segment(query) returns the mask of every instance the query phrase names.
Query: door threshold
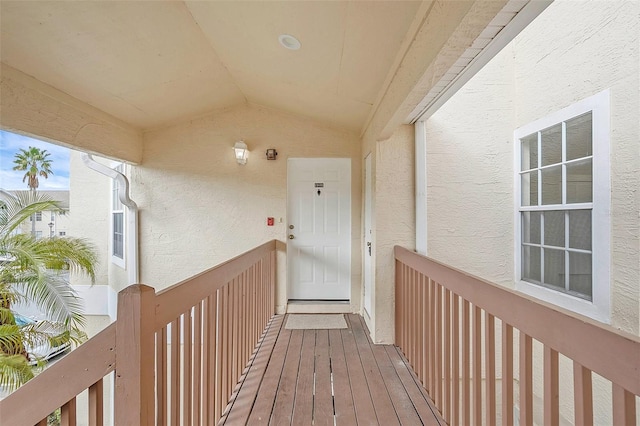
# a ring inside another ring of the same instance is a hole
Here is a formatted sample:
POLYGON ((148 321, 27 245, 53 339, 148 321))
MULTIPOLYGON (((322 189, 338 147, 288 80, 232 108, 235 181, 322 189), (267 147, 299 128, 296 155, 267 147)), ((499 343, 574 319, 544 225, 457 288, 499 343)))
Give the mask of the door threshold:
POLYGON ((352 313, 350 301, 334 301, 312 300, 288 300, 286 313, 305 314, 303 313, 314 314, 318 314, 347 313, 352 313))

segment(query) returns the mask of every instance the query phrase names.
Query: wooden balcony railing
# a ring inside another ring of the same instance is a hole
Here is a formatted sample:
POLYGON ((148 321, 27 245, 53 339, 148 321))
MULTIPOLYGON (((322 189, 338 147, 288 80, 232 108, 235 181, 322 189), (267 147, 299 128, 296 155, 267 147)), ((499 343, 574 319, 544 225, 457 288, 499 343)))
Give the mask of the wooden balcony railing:
POLYGON ((217 423, 264 329, 275 312, 275 268, 276 242, 271 241, 218 266, 157 293, 149 286, 133 285, 120 292, 118 302, 118 318, 114 323, 0 402, 0 425, 47 425, 46 417, 57 408, 61 408, 62 425, 76 425, 76 397, 88 389, 88 425, 103 425, 105 420, 104 379, 113 372, 115 380, 113 423, 117 425, 209 425, 217 423))
POLYGON ((502 425, 514 425, 514 407, 519 406, 519 425, 533 425, 534 401, 534 365, 538 359, 533 350, 535 340, 542 345, 542 419, 545 425, 558 425, 560 420, 560 397, 573 390, 573 421, 575 425, 594 425, 594 398, 592 384, 593 372, 611 382, 612 416, 607 424, 636 425, 636 396, 640 394, 640 338, 538 301, 511 290, 480 279, 399 247, 395 247, 396 273, 395 340, 408 359, 446 421, 453 425, 495 425, 500 412, 502 425), (569 392, 561 392, 559 373, 559 353, 573 364, 573 386, 569 386, 569 392), (497 383, 501 385, 501 400, 497 400, 497 383), (517 372, 514 368, 514 360, 518 360, 517 372))

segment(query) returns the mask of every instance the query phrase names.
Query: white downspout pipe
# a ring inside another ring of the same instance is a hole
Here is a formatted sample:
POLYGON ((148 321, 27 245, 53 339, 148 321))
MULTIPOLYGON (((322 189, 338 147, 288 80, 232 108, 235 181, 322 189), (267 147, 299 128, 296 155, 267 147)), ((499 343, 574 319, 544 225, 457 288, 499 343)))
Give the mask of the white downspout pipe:
POLYGON ((100 163, 96 162, 90 154, 83 154, 82 159, 85 165, 91 169, 109 177, 117 182, 124 191, 119 191, 119 201, 128 208, 127 221, 127 273, 129 285, 139 283, 138 232, 138 209, 137 205, 129 196, 130 187, 129 182, 125 175, 100 163))

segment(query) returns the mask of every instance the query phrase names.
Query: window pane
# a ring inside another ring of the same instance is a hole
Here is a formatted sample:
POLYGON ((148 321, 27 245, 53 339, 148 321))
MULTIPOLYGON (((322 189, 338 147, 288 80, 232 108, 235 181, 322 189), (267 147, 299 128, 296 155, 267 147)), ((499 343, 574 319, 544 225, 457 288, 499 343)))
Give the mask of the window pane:
POLYGON ((592 263, 590 254, 569 252, 570 279, 569 286, 570 290, 578 293, 588 299, 592 301, 592 263))
POLYGON ((522 186, 522 199, 521 201, 523 206, 533 206, 538 205, 538 171, 533 171, 535 172, 524 173, 521 178, 522 186))
POLYGON ((542 131, 541 134, 542 160, 542 166, 545 166, 553 164, 561 163, 562 159, 562 125, 560 123, 542 131))
POLYGON ((120 258, 123 258, 124 248, 124 232, 123 213, 113 213, 113 255, 120 258))
POLYGON ((565 274, 565 253, 563 250, 545 249, 544 252, 544 282, 549 285, 558 287, 564 290, 565 286, 564 280, 565 274))
POLYGON ((567 145, 566 150, 567 161, 593 155, 592 154, 592 112, 583 115, 572 119, 566 122, 566 141, 567 145))
POLYGON ((567 165, 567 203, 573 203, 592 202, 592 159, 573 163, 567 165))
POLYGON ((544 213, 544 244, 554 246, 561 247, 565 246, 565 211, 548 211, 544 213))
POLYGON ((540 282, 541 274, 541 249, 538 247, 523 246, 522 261, 522 279, 526 281, 538 283, 540 282))
POLYGON ((527 170, 538 167, 538 136, 536 132, 521 139, 522 146, 521 149, 522 156, 521 157, 521 171, 527 170))
POLYGON ((558 166, 542 170, 542 205, 558 204, 562 204, 562 179, 561 166, 558 166))
POLYGON ((591 250, 591 236, 592 232, 591 223, 591 210, 575 210, 569 212, 569 247, 578 249, 591 250))
POLYGON ((541 240, 541 212, 522 212, 522 222, 523 242, 527 243, 540 244, 541 240))

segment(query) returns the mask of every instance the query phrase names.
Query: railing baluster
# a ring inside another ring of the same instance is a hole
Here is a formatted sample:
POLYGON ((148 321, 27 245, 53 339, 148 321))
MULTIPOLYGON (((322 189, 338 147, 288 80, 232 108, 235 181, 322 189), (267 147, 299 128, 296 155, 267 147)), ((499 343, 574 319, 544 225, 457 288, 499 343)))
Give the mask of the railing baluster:
POLYGON ((452 381, 452 411, 451 424, 459 424, 460 404, 460 299, 458 295, 454 293, 452 296, 452 381))
POLYGON ((428 383, 428 359, 429 355, 428 334, 428 288, 426 284, 426 279, 424 275, 420 274, 419 297, 419 304, 421 308, 419 312, 419 316, 421 341, 420 356, 421 374, 420 379, 423 386, 427 387, 428 383))
POLYGON ((546 345, 544 347, 544 417, 546 426, 559 426, 559 387, 558 352, 546 345))
POLYGON ((421 315, 421 309, 420 304, 421 298, 421 283, 420 274, 415 270, 413 271, 414 277, 414 289, 412 302, 414 315, 412 321, 414 329, 414 355, 415 363, 419 372, 418 378, 422 376, 422 343, 423 337, 422 322, 420 321, 421 315))
POLYGON ((593 426, 593 411, 592 388, 592 378, 591 371, 584 367, 576 361, 573 362, 574 382, 574 398, 575 424, 585 426, 593 426))
POLYGON ((221 397, 216 391, 216 383, 220 380, 217 371, 217 348, 220 343, 216 337, 218 326, 218 300, 217 293, 207 296, 208 314, 206 319, 208 324, 207 329, 208 336, 207 337, 210 347, 208 353, 208 357, 207 364, 209 381, 207 383, 207 392, 209 396, 204 403, 207 407, 207 411, 210 417, 216 421, 222 416, 220 404, 216 405, 216 401, 219 401, 221 397))
POLYGON ((88 394, 89 416, 89 426, 102 426, 104 422, 103 399, 103 378, 98 381, 89 388, 88 394))
POLYGON ((613 408, 613 425, 634 425, 636 421, 636 407, 634 394, 628 391, 622 387, 614 383, 612 386, 613 408))
POLYGON ((513 327, 502 320, 502 426, 513 426, 514 422, 514 393, 513 384, 514 380, 513 361, 513 327))
POLYGON ((471 374, 470 364, 471 360, 470 353, 471 349, 470 330, 470 304, 468 300, 463 299, 463 313, 462 336, 462 424, 467 425, 471 424, 471 374))
POLYGON ((451 292, 444 288, 444 344, 443 348, 444 352, 444 380, 443 403, 443 410, 442 412, 444 420, 451 424, 451 356, 451 292))
POLYGON ((481 320, 482 312, 480 308, 474 305, 473 308, 472 345, 473 352, 472 357, 472 367, 473 381, 472 383, 474 404, 473 407, 473 424, 477 426, 482 426, 482 380, 481 376, 482 354, 482 333, 481 320))
POLYGON ((223 407, 223 403, 220 399, 222 394, 226 392, 229 375, 228 367, 229 363, 229 350, 231 346, 229 334, 229 324, 231 321, 231 315, 229 309, 229 301, 230 295, 229 290, 229 283, 221 289, 219 302, 220 318, 218 344, 220 347, 220 377, 217 381, 219 385, 216 397, 221 408, 223 407))
POLYGON ((167 371, 167 352, 166 331, 166 327, 163 327, 160 331, 156 332, 156 382, 157 396, 156 400, 157 410, 157 421, 158 425, 167 425, 167 379, 166 375, 167 371))
POLYGON ((202 317, 202 398, 201 406, 202 418, 202 424, 209 424, 215 416, 214 412, 210 411, 210 406, 209 401, 214 398, 214 394, 210 392, 210 384, 215 381, 214 372, 216 366, 212 366, 212 358, 215 359, 215 356, 211 354, 215 351, 215 343, 211 339, 211 334, 210 329, 212 326, 212 322, 210 318, 212 307, 212 298, 209 296, 203 300, 202 304, 203 308, 202 317))
POLYGON ((495 317, 487 312, 485 310, 485 327, 486 331, 485 336, 485 355, 486 393, 485 397, 486 403, 486 421, 488 425, 496 425, 496 380, 495 327, 495 317))
MULTIPOLYGON (((437 282, 435 283, 436 289, 436 313, 435 317, 436 337, 436 346, 442 348, 443 342, 442 335, 443 331, 443 309, 442 286, 437 282)), ((443 351, 439 349, 436 353, 436 375, 435 400, 435 404, 442 413, 443 411, 443 382, 442 384, 443 376, 443 351)))
POLYGON ((430 319, 429 323, 430 343, 430 347, 434 349, 429 358, 430 362, 429 368, 430 374, 430 385, 429 390, 431 398, 435 400, 438 374, 437 369, 437 354, 439 351, 440 345, 437 341, 437 335, 436 328, 438 323, 437 319, 436 298, 437 300, 436 284, 430 277, 428 281, 429 289, 430 304, 429 309, 430 319))
POLYGON ((74 397, 69 401, 61 407, 61 423, 60 421, 61 426, 76 426, 77 422, 76 415, 77 417, 76 410, 76 398, 74 397))
POLYGON ((180 337, 180 332, 181 324, 179 316, 177 319, 171 322, 171 347, 170 370, 170 421, 172 425, 176 425, 179 423, 180 415, 180 349, 181 344, 180 337))
POLYGON ((183 368, 183 403, 182 401, 183 407, 182 412, 183 416, 182 425, 190 425, 192 417, 192 394, 191 390, 192 372, 192 310, 191 309, 183 314, 183 368))
POLYGON ((201 425, 201 413, 202 401, 201 397, 202 375, 201 365, 202 361, 202 352, 203 348, 202 343, 202 309, 204 302, 202 301, 194 306, 193 331, 194 339, 193 348, 193 378, 192 382, 193 388, 193 393, 192 397, 193 405, 193 424, 197 426, 201 425))
POLYGON ((519 349, 520 355, 519 360, 519 380, 520 384, 519 395, 520 425, 525 426, 533 426, 533 365, 532 360, 533 346, 533 342, 531 337, 520 331, 520 340, 519 349))

